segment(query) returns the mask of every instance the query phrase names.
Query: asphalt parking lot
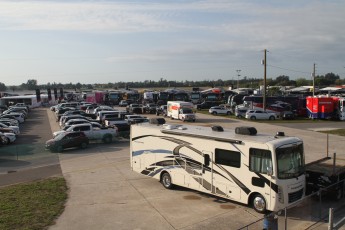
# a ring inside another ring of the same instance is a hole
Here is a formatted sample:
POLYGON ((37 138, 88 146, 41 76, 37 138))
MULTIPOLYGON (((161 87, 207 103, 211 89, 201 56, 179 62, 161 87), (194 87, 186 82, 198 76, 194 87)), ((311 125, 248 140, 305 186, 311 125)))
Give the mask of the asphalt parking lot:
MULTIPOLYGON (((238 229, 263 217, 247 206, 201 193, 196 191, 182 188, 177 188, 173 190, 167 190, 157 181, 131 171, 129 159, 129 140, 123 139, 110 144, 95 144, 84 150, 78 149, 66 150, 58 156, 62 174, 66 178, 69 188, 69 197, 65 210, 51 229, 238 229)), ((305 147, 306 153, 314 153, 306 159, 311 159, 325 154, 323 141, 324 135, 316 132, 286 127, 282 130, 282 126, 270 125, 220 117, 214 117, 198 113, 196 124, 205 125, 219 124, 225 127, 232 128, 243 125, 256 126, 259 132, 274 133, 278 131, 284 131, 288 135, 296 135, 305 140, 305 147)), ((326 229, 327 227, 324 223, 314 224, 315 219, 306 214, 301 214, 300 209, 315 210, 319 207, 312 204, 305 205, 289 210, 288 229, 326 229)), ((43 142, 51 137, 51 132, 59 129, 58 125, 52 112, 47 109, 37 109, 41 115, 50 127, 41 125, 39 121, 32 124, 29 134, 40 126, 42 130, 41 137, 36 139, 43 142)), ((334 146, 330 148, 340 152, 345 146, 344 137, 333 137, 334 146)), ((248 229, 260 229, 263 221, 259 222, 248 229)), ((284 226, 284 219, 279 216, 279 226, 284 226)), ((181 122, 168 119, 167 122, 181 122)), ((11 174, 16 175, 19 171, 11 174)))

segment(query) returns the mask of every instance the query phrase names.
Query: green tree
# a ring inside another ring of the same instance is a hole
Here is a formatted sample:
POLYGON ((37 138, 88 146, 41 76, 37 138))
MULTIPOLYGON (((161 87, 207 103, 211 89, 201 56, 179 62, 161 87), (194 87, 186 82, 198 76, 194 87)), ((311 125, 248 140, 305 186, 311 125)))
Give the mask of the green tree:
POLYGON ((7 88, 5 84, 1 82, 0 83, 0 91, 5 91, 7 88))

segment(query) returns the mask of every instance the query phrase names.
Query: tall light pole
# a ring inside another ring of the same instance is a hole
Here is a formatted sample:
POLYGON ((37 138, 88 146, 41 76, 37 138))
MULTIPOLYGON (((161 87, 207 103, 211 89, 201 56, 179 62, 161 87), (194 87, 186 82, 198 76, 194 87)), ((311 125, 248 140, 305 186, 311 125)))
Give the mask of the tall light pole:
POLYGON ((313 79, 313 90, 312 88, 313 92, 313 98, 315 95, 315 65, 316 65, 314 62, 313 69, 312 77, 313 79))
POLYGON ((264 65, 264 80, 263 95, 263 109, 265 112, 266 108, 266 82, 267 66, 267 51, 268 50, 264 49, 264 60, 262 60, 262 64, 264 65))
POLYGON ((241 70, 236 70, 238 79, 237 82, 237 90, 239 87, 239 79, 241 70))

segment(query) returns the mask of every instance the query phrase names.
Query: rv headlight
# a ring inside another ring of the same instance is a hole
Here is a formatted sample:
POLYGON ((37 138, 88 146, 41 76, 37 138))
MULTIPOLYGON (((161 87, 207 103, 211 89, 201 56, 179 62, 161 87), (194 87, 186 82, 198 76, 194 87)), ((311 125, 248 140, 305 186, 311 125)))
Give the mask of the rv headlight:
POLYGON ((284 195, 283 190, 281 186, 278 186, 278 200, 280 203, 284 203, 284 195))

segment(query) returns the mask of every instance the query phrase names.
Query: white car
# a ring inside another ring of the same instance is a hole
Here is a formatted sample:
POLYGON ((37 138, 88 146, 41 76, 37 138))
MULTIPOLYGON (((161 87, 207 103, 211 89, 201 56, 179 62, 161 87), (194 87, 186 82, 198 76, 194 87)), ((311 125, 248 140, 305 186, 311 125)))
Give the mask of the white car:
POLYGON ((209 113, 214 115, 223 114, 229 115, 231 114, 231 110, 225 107, 221 106, 214 106, 209 109, 209 113))
POLYGON ((3 142, 3 144, 8 144, 13 143, 16 139, 16 135, 13 133, 4 133, 0 132, 0 134, 1 138, 0 138, 3 142))
POLYGON ((246 113, 245 118, 248 119, 254 120, 259 119, 269 120, 273 120, 277 119, 277 117, 276 113, 272 112, 265 111, 261 110, 248 110, 246 113))
POLYGON ((9 126, 1 122, 0 123, 0 127, 3 128, 8 128, 12 129, 15 135, 19 135, 20 133, 19 127, 17 126, 9 126))

